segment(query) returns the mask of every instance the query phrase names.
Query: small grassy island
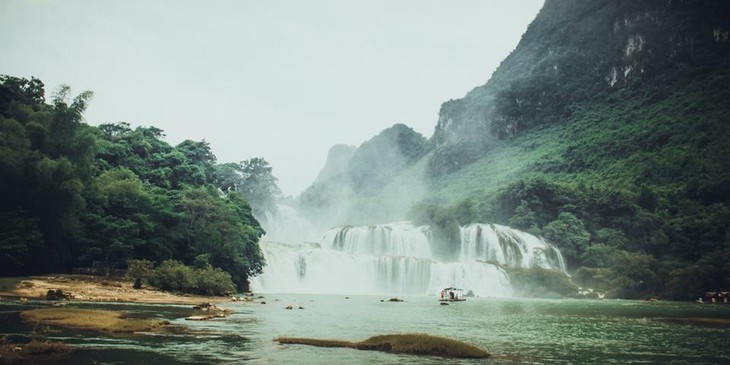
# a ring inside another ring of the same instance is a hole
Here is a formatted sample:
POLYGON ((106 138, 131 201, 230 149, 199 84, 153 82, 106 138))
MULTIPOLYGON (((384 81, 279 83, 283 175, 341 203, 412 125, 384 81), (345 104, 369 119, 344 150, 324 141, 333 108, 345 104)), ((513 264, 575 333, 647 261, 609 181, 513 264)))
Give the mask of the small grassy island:
POLYGON ((363 350, 374 350, 394 353, 445 357, 450 358, 488 358, 491 354, 473 345, 452 339, 424 334, 391 334, 371 337, 363 341, 353 342, 338 340, 280 337, 274 340, 282 344, 297 344, 321 347, 342 347, 363 350))
POLYGON ((105 310, 97 310, 73 308, 57 308, 44 308, 27 310, 20 313, 22 320, 27 322, 81 329, 87 329, 105 332, 118 333, 151 332, 159 332, 166 331, 173 327, 167 321, 155 319, 125 318, 125 313, 121 312, 105 310))

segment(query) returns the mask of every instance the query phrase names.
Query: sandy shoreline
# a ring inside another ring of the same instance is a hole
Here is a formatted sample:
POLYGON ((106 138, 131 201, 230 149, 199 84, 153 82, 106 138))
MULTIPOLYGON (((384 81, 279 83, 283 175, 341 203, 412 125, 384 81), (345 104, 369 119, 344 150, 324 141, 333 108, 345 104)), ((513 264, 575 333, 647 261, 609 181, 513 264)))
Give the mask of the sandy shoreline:
POLYGON ((59 289, 71 295, 71 301, 123 302, 158 304, 199 304, 205 302, 218 303, 230 301, 229 297, 218 297, 191 295, 179 295, 162 291, 146 286, 141 289, 132 289, 132 280, 123 280, 111 278, 81 275, 53 274, 20 278, 14 290, 0 291, 0 296, 34 299, 45 299, 49 289, 59 289))

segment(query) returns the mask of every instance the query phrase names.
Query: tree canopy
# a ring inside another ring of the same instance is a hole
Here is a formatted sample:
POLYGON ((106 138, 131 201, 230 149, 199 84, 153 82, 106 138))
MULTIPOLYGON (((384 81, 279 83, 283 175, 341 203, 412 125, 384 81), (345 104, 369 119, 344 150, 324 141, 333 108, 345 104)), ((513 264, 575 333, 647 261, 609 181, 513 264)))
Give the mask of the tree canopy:
POLYGON ((90 126, 83 122, 83 114, 93 94, 85 91, 72 98, 70 87, 62 86, 54 93, 50 104, 45 103, 43 83, 37 79, 28 80, 10 76, 0 76, 0 275, 19 275, 69 270, 73 267, 98 264, 107 269, 125 267, 128 260, 148 260, 160 263, 166 260, 177 260, 190 266, 203 259, 206 264, 229 273, 240 291, 246 289, 248 278, 261 272, 264 261, 257 242, 264 232, 252 212, 249 201, 261 203, 279 193, 267 162, 260 158, 242 165, 219 164, 208 143, 187 140, 173 147, 163 140, 163 131, 154 127, 133 127, 123 122, 90 126))

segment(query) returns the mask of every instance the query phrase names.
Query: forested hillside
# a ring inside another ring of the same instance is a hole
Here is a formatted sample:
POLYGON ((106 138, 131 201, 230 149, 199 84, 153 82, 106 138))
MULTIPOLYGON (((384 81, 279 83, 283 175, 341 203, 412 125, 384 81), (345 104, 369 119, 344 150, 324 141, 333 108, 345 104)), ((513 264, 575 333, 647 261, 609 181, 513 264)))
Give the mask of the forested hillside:
POLYGON ((730 64, 730 3, 723 1, 672 1, 548 0, 513 52, 507 57, 485 85, 476 88, 460 99, 443 103, 426 155, 406 168, 380 190, 384 208, 392 205, 393 191, 410 182, 424 197, 410 209, 409 219, 433 226, 436 238, 455 251, 459 225, 477 221, 505 224, 543 236, 561 247, 578 284, 609 291, 613 297, 635 298, 655 295, 686 300, 708 291, 730 288, 730 160, 730 64))
POLYGON ((154 127, 138 127, 133 129, 126 123, 105 124, 95 127, 83 123, 82 115, 93 94, 86 91, 71 99, 69 87, 61 87, 48 104, 44 98, 44 84, 39 80, 0 76, 0 275, 23 275, 36 273, 67 272, 74 267, 95 267, 101 270, 124 269, 129 259, 148 260, 159 263, 170 259, 201 268, 219 268, 229 273, 239 290, 247 288, 247 277, 259 273, 264 263, 257 242, 264 232, 252 214, 252 209, 240 191, 248 192, 259 204, 265 204, 278 191, 269 166, 263 159, 254 159, 238 164, 219 164, 207 143, 187 140, 173 147, 163 140, 163 131, 154 127))

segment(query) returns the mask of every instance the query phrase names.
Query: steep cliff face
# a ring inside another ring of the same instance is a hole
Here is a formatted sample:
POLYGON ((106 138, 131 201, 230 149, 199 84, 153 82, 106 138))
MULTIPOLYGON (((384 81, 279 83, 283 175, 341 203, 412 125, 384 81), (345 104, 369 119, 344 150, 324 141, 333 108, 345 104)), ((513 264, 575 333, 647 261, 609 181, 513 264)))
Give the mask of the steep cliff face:
POLYGON ((432 139, 437 149, 431 161, 432 173, 436 175, 452 172, 479 158, 502 139, 510 138, 538 125, 564 122, 587 100, 603 98, 628 86, 640 84, 657 84, 676 85, 712 69, 727 68, 730 51, 729 31, 730 3, 719 1, 547 0, 540 12, 523 36, 518 46, 502 63, 485 85, 475 88, 463 98, 444 102, 432 139))
POLYGON ((396 124, 362 144, 357 148, 346 146, 335 146, 330 152, 327 163, 315 182, 299 197, 298 202, 302 211, 317 222, 319 226, 327 228, 334 225, 362 223, 366 224, 387 222, 390 220, 402 218, 404 209, 401 202, 382 198, 382 189, 393 182, 398 175, 421 159, 429 151, 429 145, 425 137, 403 124, 396 124))

